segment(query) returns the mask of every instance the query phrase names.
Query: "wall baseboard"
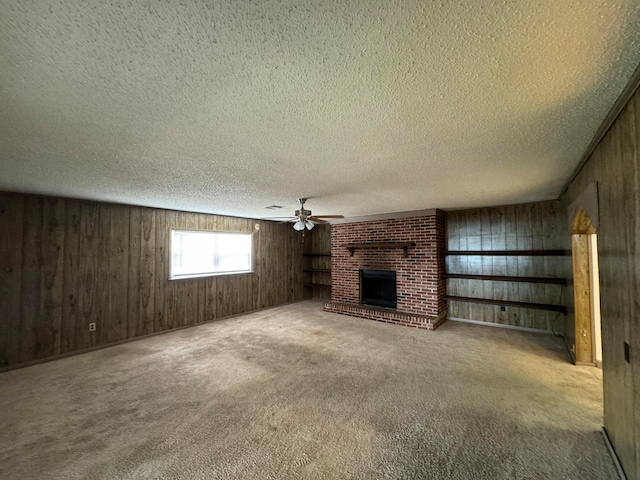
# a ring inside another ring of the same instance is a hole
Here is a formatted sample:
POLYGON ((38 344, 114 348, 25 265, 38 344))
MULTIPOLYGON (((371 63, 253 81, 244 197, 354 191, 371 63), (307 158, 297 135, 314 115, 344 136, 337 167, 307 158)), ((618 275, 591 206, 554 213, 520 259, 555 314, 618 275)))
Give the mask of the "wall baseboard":
POLYGON ((620 480, 628 480, 613 446, 609 438, 608 433, 604 425, 602 428, 602 432, 606 446, 615 465, 619 475, 620 480))
POLYGON ((595 367, 597 366, 596 363, 592 362, 575 362, 573 363, 577 366, 586 366, 595 367))
POLYGON ((510 325, 493 323, 489 322, 468 319, 464 319, 455 317, 448 317, 448 320, 459 322, 477 324, 486 326, 503 328, 524 331, 532 333, 537 333, 549 335, 553 335, 553 332, 547 330, 525 327, 510 325))
POLYGON ((267 310, 306 301, 309 299, 301 299, 281 304, 267 307, 209 320, 193 325, 187 325, 148 334, 107 344, 48 357, 19 364, 0 368, 0 374, 13 370, 24 368, 70 357, 108 348, 155 336, 216 322, 231 319, 240 316, 267 310))

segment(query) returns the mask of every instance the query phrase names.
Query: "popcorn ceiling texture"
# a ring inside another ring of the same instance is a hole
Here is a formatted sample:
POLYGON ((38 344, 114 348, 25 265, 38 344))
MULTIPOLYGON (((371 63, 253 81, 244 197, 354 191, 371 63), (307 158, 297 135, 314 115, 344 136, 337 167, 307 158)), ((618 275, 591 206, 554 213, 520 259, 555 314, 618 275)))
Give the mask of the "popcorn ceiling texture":
POLYGON ((318 214, 339 213, 352 216, 440 207, 449 208, 517 203, 556 198, 614 102, 640 62, 640 3, 635 0, 590 1, 488 1, 396 2, 363 0, 275 2, 222 1, 208 2, 1 1, 0 6, 0 189, 253 217, 269 216, 265 206, 276 204, 294 211, 299 196, 311 197, 308 207, 318 214))

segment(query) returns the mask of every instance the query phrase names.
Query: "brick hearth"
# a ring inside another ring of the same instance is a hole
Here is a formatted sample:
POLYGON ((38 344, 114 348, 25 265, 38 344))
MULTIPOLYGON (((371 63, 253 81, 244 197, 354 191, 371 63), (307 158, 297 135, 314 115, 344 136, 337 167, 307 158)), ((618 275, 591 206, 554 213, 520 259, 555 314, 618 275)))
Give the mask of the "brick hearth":
POLYGON ((436 211, 433 215, 385 220, 366 221, 333 225, 331 229, 332 285, 331 301, 323 307, 327 311, 396 324, 433 330, 446 319, 447 307, 444 299, 446 285, 441 276, 444 272, 444 255, 445 243, 444 212, 436 211), (397 277, 397 310, 360 304, 360 269, 385 270, 395 270, 397 277), (415 241, 415 246, 408 247, 406 259, 402 248, 355 249, 352 257, 345 244, 398 243, 415 241))

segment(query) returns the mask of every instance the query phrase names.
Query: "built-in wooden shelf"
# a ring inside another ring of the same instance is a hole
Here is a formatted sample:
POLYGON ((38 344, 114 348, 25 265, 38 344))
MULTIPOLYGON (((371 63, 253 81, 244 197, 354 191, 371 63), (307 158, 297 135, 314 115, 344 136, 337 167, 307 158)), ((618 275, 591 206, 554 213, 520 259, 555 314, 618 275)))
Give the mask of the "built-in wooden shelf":
POLYGON ((417 246, 415 242, 384 242, 376 243, 370 242, 372 243, 352 243, 341 245, 350 251, 350 256, 353 256, 354 250, 359 249, 395 249, 393 248, 403 249, 404 253, 403 256, 406 258, 408 255, 408 248, 417 246))
POLYGON ((442 275, 442 278, 461 279, 483 280, 498 281, 514 282, 537 283, 567 285, 567 279, 554 277, 534 277, 512 276, 482 275, 457 274, 447 273, 442 275))
POLYGON ((307 287, 331 287, 331 284, 326 284, 312 283, 310 284, 305 284, 302 286, 307 287))
POLYGON ((464 250, 462 251, 446 251, 443 253, 447 256, 461 256, 465 255, 486 256, 562 256, 571 255, 571 251, 561 250, 464 250))
POLYGON ((488 304, 524 308, 535 309, 562 312, 560 313, 567 314, 567 310, 566 306, 535 303, 488 299, 482 298, 452 296, 444 296, 445 300, 473 303, 488 304))
POLYGON ((307 256, 331 256, 331 253, 305 253, 302 255, 307 256))
POLYGON ((331 271, 331 269, 325 269, 313 268, 309 268, 307 269, 303 269, 304 272, 315 272, 330 273, 331 271))

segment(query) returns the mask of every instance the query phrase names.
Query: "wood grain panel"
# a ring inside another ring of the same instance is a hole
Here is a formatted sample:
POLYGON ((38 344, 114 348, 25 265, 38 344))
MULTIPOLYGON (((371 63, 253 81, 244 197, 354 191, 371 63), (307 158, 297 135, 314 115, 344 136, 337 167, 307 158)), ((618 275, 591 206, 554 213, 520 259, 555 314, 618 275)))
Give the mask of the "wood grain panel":
POLYGON ((154 211, 156 225, 155 238, 154 297, 154 315, 153 326, 154 332, 160 332, 168 329, 166 320, 165 297, 165 287, 169 277, 169 267, 170 245, 168 228, 166 222, 166 211, 158 209, 154 211))
POLYGON ((63 295, 61 333, 61 353, 67 353, 79 350, 77 344, 80 315, 79 293, 80 285, 80 258, 81 214, 80 203, 76 201, 66 200, 65 211, 64 236, 63 295))
POLYGON ((229 217, 27 195, 0 193, 0 220, 3 224, 0 239, 0 369, 97 346, 113 344, 125 340, 284 303, 302 298, 302 253, 297 232, 276 223, 229 217), (170 229, 175 228, 251 233, 256 222, 262 226, 254 236, 254 273, 169 281, 170 229), (96 323, 96 332, 89 332, 89 323, 96 323))
POLYGON ((142 208, 138 207, 131 207, 129 215, 129 240, 128 251, 129 255, 128 262, 127 285, 127 303, 128 307, 127 332, 127 338, 134 338, 140 334, 144 330, 141 323, 140 300, 139 302, 141 288, 140 283, 140 275, 142 226, 141 222, 142 208))
POLYGON ((129 290, 128 276, 129 270, 129 256, 130 208, 126 206, 114 205, 103 211, 104 215, 110 214, 109 246, 105 266, 108 270, 107 284, 100 286, 108 291, 107 303, 109 316, 100 334, 101 343, 112 343, 128 338, 128 330, 129 318, 128 314, 129 300, 128 294, 129 290))
POLYGON ((22 266, 20 308, 19 362, 24 362, 38 358, 37 332, 41 290, 42 240, 43 212, 43 199, 39 197, 27 197, 25 200, 22 257, 22 266))
POLYGON ((154 281, 156 266, 156 253, 155 244, 156 240, 155 223, 156 218, 153 209, 145 208, 141 211, 140 237, 139 241, 140 249, 138 275, 138 293, 139 311, 138 330, 137 335, 146 335, 154 332, 154 314, 155 302, 154 281))
MULTIPOLYGON (((457 211, 447 213, 446 231, 450 249, 473 251, 487 250, 500 251, 542 250, 545 245, 554 245, 557 250, 563 243, 558 237, 562 234, 556 226, 558 222, 557 202, 538 203, 457 211), (552 236, 554 240, 549 240, 546 236, 552 236)), ((562 276, 562 261, 554 258, 549 262, 545 256, 491 256, 470 255, 447 258, 449 272, 472 275, 525 276, 562 276)), ((447 279, 447 292, 449 296, 486 298, 544 304, 560 304, 563 286, 555 285, 550 288, 543 284, 467 279, 447 279)), ((460 302, 451 301, 449 305, 449 316, 547 330, 551 330, 556 313, 509 306, 503 308, 493 305, 471 304, 467 307, 460 302)))
POLYGON ((40 302, 39 312, 35 331, 37 347, 36 358, 44 358, 59 354, 61 349, 62 297, 63 291, 64 221, 65 200, 48 197, 43 199, 43 216, 41 269, 40 302))
POLYGON ((260 309, 262 291, 259 287, 261 279, 261 270, 258 265, 257 261, 262 255, 262 239, 266 221, 262 221, 255 221, 258 225, 258 230, 254 231, 253 240, 253 268, 254 272, 251 276, 252 304, 250 309, 255 310, 260 309))
MULTIPOLYGON (((633 100, 628 106, 628 119, 625 125, 629 133, 628 139, 623 139, 624 147, 632 152, 629 156, 632 166, 627 172, 632 180, 628 180, 632 183, 635 194, 633 204, 629 206, 630 220, 627 227, 629 229, 627 262, 630 266, 630 284, 627 288, 640 293, 640 194, 640 143, 640 97, 637 93, 633 100)), ((634 419, 634 429, 630 433, 632 446, 629 450, 635 450, 635 475, 640 479, 640 357, 640 310, 640 303, 637 298, 632 306, 629 318, 634 320, 629 321, 629 332, 630 344, 634 354, 631 366, 631 379, 632 390, 629 395, 633 411, 629 413, 634 419)))
POLYGON ((20 299, 21 295, 21 281, 22 263, 24 196, 0 193, 0 223, 2 227, 0 231, 0 367, 17 364, 19 360, 20 299))
POLYGON ((110 335, 111 327, 109 296, 110 278, 109 264, 111 253, 111 215, 112 205, 104 204, 100 204, 98 210, 98 230, 96 234, 97 254, 97 281, 95 291, 94 316, 97 324, 95 332, 90 332, 90 337, 92 342, 92 346, 108 344, 110 335))
POLYGON ((79 275, 80 279, 79 286, 79 309, 80 313, 77 334, 77 349, 83 349, 90 348, 96 344, 96 332, 89 332, 89 323, 97 323, 97 288, 99 264, 99 205, 92 203, 82 203, 80 207, 80 256, 79 275))

